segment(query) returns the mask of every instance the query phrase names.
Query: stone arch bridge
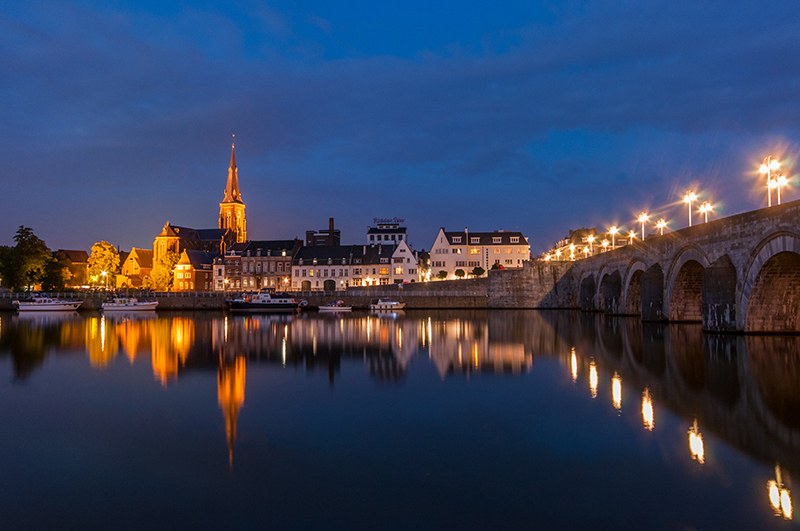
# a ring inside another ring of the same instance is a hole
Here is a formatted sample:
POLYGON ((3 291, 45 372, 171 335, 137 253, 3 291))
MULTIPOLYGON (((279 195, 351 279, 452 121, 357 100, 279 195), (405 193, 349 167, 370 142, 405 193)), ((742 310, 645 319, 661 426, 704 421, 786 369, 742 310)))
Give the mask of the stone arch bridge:
POLYGON ((651 236, 615 250, 572 262, 529 261, 520 271, 491 271, 488 289, 490 308, 577 308, 614 315, 639 315, 645 321, 702 322, 704 330, 722 332, 800 332, 800 200, 784 204, 711 221, 658 236, 651 236))

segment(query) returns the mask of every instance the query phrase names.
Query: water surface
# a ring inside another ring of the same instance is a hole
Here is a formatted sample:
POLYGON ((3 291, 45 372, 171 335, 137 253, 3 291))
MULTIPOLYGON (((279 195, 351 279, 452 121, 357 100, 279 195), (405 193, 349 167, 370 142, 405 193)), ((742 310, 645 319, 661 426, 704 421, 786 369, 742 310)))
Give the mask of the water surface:
POLYGON ((0 315, 0 500, 0 529, 14 529, 576 529, 793 529, 792 480, 800 469, 800 337, 707 335, 696 325, 644 325, 638 320, 558 311, 409 311, 404 314, 370 315, 235 316, 218 313, 160 313, 156 316, 82 314, 0 315))

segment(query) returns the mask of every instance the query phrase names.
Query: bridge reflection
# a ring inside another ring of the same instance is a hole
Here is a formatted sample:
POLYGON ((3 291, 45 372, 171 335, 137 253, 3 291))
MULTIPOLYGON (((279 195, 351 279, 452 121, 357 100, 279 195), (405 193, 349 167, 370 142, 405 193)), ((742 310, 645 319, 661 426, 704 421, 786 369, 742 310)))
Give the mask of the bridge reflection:
POLYGON ((407 378, 412 363, 432 364, 440 378, 467 378, 483 372, 517 375, 533 370, 535 358, 556 360, 579 389, 584 380, 592 397, 619 412, 628 407, 640 409, 642 429, 659 431, 659 413, 668 410, 685 420, 686 456, 703 466, 716 440, 722 440, 763 462, 774 474, 765 485, 770 505, 781 517, 792 518, 791 493, 792 476, 800 471, 800 336, 735 336, 703 333, 701 325, 644 323, 639 319, 571 311, 472 311, 421 312, 398 315, 235 316, 218 314, 174 314, 145 317, 132 315, 113 316, 66 314, 23 317, 0 312, 0 357, 11 358, 14 377, 23 381, 52 356, 83 356, 95 370, 103 370, 119 360, 132 364, 149 361, 157 387, 173 385, 182 373, 198 369, 217 369, 217 398, 225 425, 229 456, 232 461, 239 412, 244 405, 247 365, 259 364, 327 374, 328 385, 333 386, 345 360, 363 364, 370 376, 380 382, 401 382, 407 378))

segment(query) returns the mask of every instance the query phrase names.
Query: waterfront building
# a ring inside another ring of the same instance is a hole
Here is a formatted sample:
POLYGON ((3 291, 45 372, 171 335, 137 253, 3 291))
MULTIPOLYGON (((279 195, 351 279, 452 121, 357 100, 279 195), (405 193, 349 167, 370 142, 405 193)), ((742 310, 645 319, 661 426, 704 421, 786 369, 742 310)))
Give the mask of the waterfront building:
POLYGON ((69 250, 59 249, 54 253, 54 257, 58 260, 62 261, 66 259, 69 263, 68 267, 72 276, 66 284, 70 287, 79 287, 87 284, 87 274, 88 260, 89 256, 87 252, 83 250, 69 250))
POLYGON ((326 230, 313 231, 315 230, 306 231, 306 246, 336 246, 340 245, 341 235, 340 230, 334 228, 334 218, 330 217, 329 220, 329 228, 326 230))
POLYGON ((421 280, 418 263, 417 253, 413 253, 406 240, 397 240, 392 257, 392 269, 391 273, 392 279, 392 283, 400 284, 408 282, 416 282, 421 280))
POLYGON ((173 291, 211 291, 213 288, 213 268, 214 260, 219 254, 193 250, 184 250, 181 255, 180 259, 175 267, 174 273, 173 291))
POLYGON ((219 256, 214 259, 213 274, 214 275, 213 286, 214 291, 240 290, 243 289, 242 274, 242 263, 241 258, 243 250, 247 247, 247 243, 235 243, 228 248, 224 254, 219 256))
POLYGON ((344 289, 352 285, 360 285, 353 283, 353 276, 354 267, 360 271, 361 267, 362 256, 354 256, 354 249, 361 246, 319 245, 301 247, 295 255, 292 262, 291 277, 291 290, 296 291, 315 291, 319 290, 330 291, 344 289))
MULTIPOLYGON (((292 240, 252 241, 246 243, 244 248, 232 260, 241 263, 241 288, 250 290, 267 289, 279 291, 288 290, 290 280, 292 259, 304 243, 298 239, 292 240)), ((215 290, 220 284, 218 280, 220 265, 218 259, 215 274, 215 290)), ((221 257, 222 267, 225 267, 225 257, 221 257)), ((223 279, 222 285, 224 289, 225 284, 223 279)), ((224 269, 221 274, 225 275, 224 269)))
POLYGON ((530 259, 530 247, 526 237, 520 232, 516 231, 496 230, 492 232, 471 232, 467 229, 456 232, 448 232, 442 226, 430 250, 430 275, 431 279, 437 278, 438 273, 442 271, 447 273, 446 279, 456 279, 455 271, 461 269, 469 276, 474 268, 479 267, 487 271, 493 267, 512 268, 521 268, 523 262, 530 259))
POLYGON ((153 253, 153 260, 155 264, 168 250, 180 254, 185 250, 190 250, 210 252, 222 254, 231 245, 235 242, 235 234, 227 228, 219 229, 196 229, 174 225, 167 222, 161 232, 154 240, 153 253))
POLYGON ((127 255, 125 259, 122 263, 121 274, 116 276, 116 288, 141 288, 144 280, 150 273, 153 267, 153 250, 147 249, 138 249, 134 247, 127 255))
POLYGON ((367 244, 370 245, 378 243, 390 244, 394 245, 401 241, 408 242, 408 229, 399 225, 406 220, 395 217, 391 219, 379 218, 373 218, 376 227, 368 226, 367 235, 367 244))
POLYGON ((242 200, 238 182, 238 170, 235 161, 235 148, 233 143, 232 145, 231 158, 228 173, 228 177, 223 200, 220 205, 219 228, 231 230, 235 236, 235 240, 238 244, 247 241, 246 233, 245 205, 242 200))

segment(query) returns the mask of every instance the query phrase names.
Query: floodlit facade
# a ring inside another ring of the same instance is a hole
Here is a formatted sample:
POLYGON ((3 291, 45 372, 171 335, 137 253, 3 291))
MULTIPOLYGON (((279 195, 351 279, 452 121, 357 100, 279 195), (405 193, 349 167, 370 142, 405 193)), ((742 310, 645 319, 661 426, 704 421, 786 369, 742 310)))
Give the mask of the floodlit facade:
POLYGON ((460 269, 468 275, 477 267, 487 271, 496 265, 503 268, 521 268, 523 262, 530 259, 530 247, 526 238, 521 232, 498 230, 491 232, 471 232, 467 230, 456 232, 448 232, 442 226, 430 250, 430 280, 436 279, 443 270, 446 274, 445 279, 456 279, 455 272, 460 269))

